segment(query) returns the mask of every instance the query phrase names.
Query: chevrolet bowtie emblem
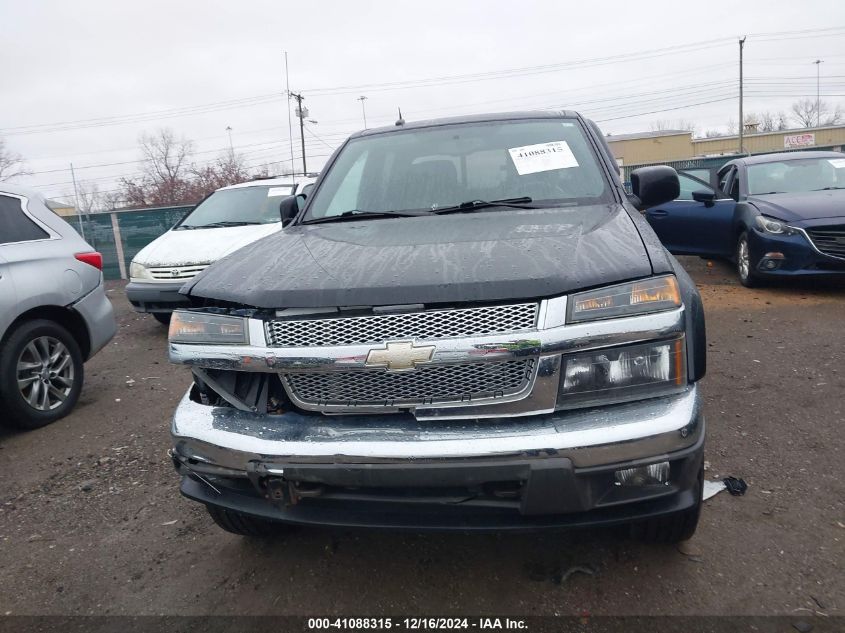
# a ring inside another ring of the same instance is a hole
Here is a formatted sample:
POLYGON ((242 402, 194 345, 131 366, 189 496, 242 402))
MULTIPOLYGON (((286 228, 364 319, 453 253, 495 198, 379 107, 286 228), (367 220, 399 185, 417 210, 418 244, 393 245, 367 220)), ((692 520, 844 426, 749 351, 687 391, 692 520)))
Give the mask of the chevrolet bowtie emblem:
POLYGON ((384 367, 390 371, 404 371, 416 369, 417 364, 429 362, 434 354, 435 346, 416 346, 410 341, 404 342, 393 342, 387 343, 385 348, 369 350, 365 363, 366 367, 384 367))

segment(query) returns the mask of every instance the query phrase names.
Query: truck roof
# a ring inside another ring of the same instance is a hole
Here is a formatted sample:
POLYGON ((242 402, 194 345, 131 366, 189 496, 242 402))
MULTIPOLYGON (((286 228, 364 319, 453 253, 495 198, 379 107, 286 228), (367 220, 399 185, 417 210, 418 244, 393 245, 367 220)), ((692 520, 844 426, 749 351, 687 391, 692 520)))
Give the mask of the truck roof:
POLYGON ((458 116, 407 122, 400 126, 394 125, 362 130, 351 135, 351 138, 394 132, 410 129, 415 129, 465 123, 470 123, 513 120, 546 118, 550 119, 575 118, 579 116, 575 111, 565 110, 552 111, 548 110, 540 111, 525 111, 479 114, 458 116))

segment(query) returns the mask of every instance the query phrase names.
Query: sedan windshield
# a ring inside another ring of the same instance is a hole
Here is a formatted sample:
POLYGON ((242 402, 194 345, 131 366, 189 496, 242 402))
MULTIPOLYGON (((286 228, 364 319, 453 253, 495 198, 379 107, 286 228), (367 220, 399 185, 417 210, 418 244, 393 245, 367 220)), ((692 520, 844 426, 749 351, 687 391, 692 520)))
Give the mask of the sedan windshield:
POLYGON ((175 228, 180 229, 209 228, 280 222, 280 204, 283 198, 293 194, 293 185, 262 185, 218 190, 203 201, 175 228))
POLYGON ((468 124, 455 124, 377 134, 352 139, 342 150, 310 204, 305 221, 367 213, 370 218, 398 213, 423 215, 445 209, 464 212, 485 211, 505 212, 516 208, 530 208, 603 203, 612 200, 605 175, 579 122, 574 119, 531 119, 468 124))
POLYGON ((798 158, 747 166, 749 195, 759 195, 783 193, 798 193, 823 190, 845 188, 845 155, 841 158, 798 158))

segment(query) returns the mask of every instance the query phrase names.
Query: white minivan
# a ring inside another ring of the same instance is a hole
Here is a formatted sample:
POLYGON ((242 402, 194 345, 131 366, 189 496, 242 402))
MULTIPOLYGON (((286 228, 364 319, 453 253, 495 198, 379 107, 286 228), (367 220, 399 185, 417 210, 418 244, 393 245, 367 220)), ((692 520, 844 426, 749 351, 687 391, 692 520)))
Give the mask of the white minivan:
POLYGON ((218 189, 199 203, 190 213, 172 228, 139 251, 130 264, 130 281, 126 288, 127 296, 135 311, 151 313, 161 323, 168 323, 173 310, 190 304, 179 291, 184 284, 215 261, 244 246, 281 229, 280 204, 284 198, 302 193, 307 193, 316 179, 312 177, 278 177, 251 181, 218 189))

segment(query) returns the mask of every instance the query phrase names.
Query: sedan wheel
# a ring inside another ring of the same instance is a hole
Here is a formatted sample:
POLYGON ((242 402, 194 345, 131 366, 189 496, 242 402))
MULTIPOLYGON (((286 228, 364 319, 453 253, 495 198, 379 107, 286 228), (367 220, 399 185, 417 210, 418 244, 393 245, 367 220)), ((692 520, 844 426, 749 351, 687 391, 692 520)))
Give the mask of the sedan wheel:
POLYGON ((756 285, 756 278, 752 270, 749 251, 747 233, 743 232, 738 239, 736 254, 736 262, 739 279, 743 286, 752 287, 756 285))
POLYGON ((18 427, 28 429, 41 427, 66 415, 72 410, 80 395, 84 373, 82 356, 77 342, 67 330, 56 322, 45 320, 35 320, 21 324, 9 335, 0 351, 0 408, 5 414, 2 421, 18 427))

